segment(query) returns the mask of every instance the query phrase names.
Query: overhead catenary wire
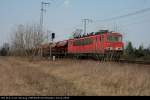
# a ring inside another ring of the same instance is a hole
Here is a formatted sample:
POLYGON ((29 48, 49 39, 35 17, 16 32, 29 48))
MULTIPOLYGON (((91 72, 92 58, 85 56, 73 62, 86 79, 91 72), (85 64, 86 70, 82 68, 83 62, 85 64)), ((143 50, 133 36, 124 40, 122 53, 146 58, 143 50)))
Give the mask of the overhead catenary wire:
MULTIPOLYGON (((119 20, 119 19, 127 18, 127 17, 131 17, 132 16, 138 15, 146 12, 149 12, 150 11, 150 8, 141 9, 142 9, 134 12, 131 12, 132 13, 124 14, 124 15, 120 15, 121 16, 111 17, 112 18, 102 19, 102 20, 92 20, 92 23, 97 23, 97 22, 106 22, 107 21, 119 20)), ((80 24, 79 25, 77 25, 74 27, 72 29, 74 30, 75 29, 78 28, 80 26, 80 24)), ((63 35, 59 35, 60 38, 61 36, 64 37, 64 34, 63 35)), ((131 23, 132 24, 132 23, 131 23)), ((70 28, 71 29, 71 28, 70 28)))
POLYGON ((130 26, 131 28, 131 26, 143 23, 150 23, 150 19, 145 19, 147 20, 136 21, 138 22, 128 23, 120 26, 125 27, 126 27, 130 26))
POLYGON ((143 9, 130 13, 118 16, 106 19, 99 20, 95 20, 95 22, 99 22, 110 21, 116 20, 129 17, 132 16, 140 14, 147 12, 149 12, 150 10, 150 8, 145 8, 147 9, 143 9))
MULTIPOLYGON (((138 10, 138 11, 126 14, 115 17, 110 18, 101 20, 93 20, 93 25, 95 22, 95 25, 99 27, 100 26, 107 26, 108 28, 108 24, 110 27, 110 22, 109 24, 106 22, 114 21, 113 24, 115 23, 116 26, 117 22, 115 21, 119 20, 120 23, 120 20, 118 19, 124 19, 122 18, 126 19, 127 17, 131 17, 137 15, 144 14, 142 13, 150 12, 150 8, 145 8, 147 9, 138 10), (101 22, 101 25, 97 25, 96 23, 98 23, 101 22), (102 23, 103 23, 103 24, 102 25, 102 23), (107 24, 106 25, 106 23, 107 23, 107 24)), ((142 18, 145 17, 144 15, 142 18)), ((135 20, 135 19, 136 18, 132 19, 135 20)), ((111 26, 113 26, 112 24, 111 26)), ((127 26, 126 24, 125 26, 127 26)), ((136 17, 137 19, 137 16, 136 17)), ((126 23, 126 22, 125 21, 125 23, 126 23)), ((132 23, 131 22, 131 24, 132 24, 132 23)))
MULTIPOLYGON (((118 26, 125 27, 131 26, 130 27, 136 24, 147 23, 150 21, 150 19, 146 19, 148 20, 136 21, 138 22, 129 23, 121 25, 117 25, 115 28, 118 26)), ((67 35, 65 34, 57 36, 60 38, 65 36, 63 35, 67 35)), ((100 27, 103 28, 105 27, 100 27)), ((102 25, 101 24, 101 26, 102 26, 102 25)))

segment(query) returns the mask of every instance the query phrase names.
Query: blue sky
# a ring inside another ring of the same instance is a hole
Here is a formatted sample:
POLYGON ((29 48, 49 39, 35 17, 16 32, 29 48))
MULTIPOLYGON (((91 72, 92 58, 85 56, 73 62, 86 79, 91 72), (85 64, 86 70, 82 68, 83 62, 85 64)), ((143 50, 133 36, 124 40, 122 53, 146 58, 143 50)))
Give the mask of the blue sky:
POLYGON ((76 28, 83 28, 82 22, 81 19, 88 18, 93 20, 93 22, 92 23, 88 23, 87 30, 89 32, 91 32, 99 30, 105 28, 112 30, 115 30, 121 32, 124 36, 124 42, 131 40, 136 47, 137 47, 142 44, 146 47, 150 44, 150 11, 140 14, 121 19, 111 21, 103 22, 97 20, 99 20, 108 19, 117 16, 123 15, 137 11, 142 9, 149 8, 150 6, 150 0, 0 0, 0 45, 1 45, 5 42, 9 42, 10 40, 10 35, 17 25, 22 24, 26 24, 39 23, 40 15, 40 9, 41 1, 51 1, 51 6, 47 7, 47 11, 44 15, 44 24, 45 30, 50 30, 56 33, 56 40, 62 40, 68 38, 71 34, 76 28))

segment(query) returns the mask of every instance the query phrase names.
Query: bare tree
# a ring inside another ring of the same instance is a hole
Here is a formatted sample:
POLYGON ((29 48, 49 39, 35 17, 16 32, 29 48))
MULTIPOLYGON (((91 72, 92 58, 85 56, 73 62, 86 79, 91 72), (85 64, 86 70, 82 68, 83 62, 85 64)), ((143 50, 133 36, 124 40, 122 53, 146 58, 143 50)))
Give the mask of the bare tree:
POLYGON ((25 56, 32 55, 34 54, 35 56, 35 51, 33 50, 35 50, 42 44, 43 40, 44 40, 43 35, 41 32, 40 34, 39 25, 35 24, 32 25, 19 25, 15 31, 13 33, 11 39, 12 40, 11 49, 15 55, 20 55, 25 56))

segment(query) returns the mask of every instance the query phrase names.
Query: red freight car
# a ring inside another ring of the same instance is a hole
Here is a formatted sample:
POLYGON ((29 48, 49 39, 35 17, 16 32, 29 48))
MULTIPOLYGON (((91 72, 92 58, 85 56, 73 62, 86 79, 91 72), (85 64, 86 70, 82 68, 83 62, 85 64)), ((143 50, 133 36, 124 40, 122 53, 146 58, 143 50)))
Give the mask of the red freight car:
POLYGON ((68 47, 67 49, 68 45, 68 41, 66 40, 64 41, 60 41, 56 43, 55 47, 52 48, 52 55, 56 55, 54 56, 59 57, 57 56, 62 57, 67 55, 67 51, 68 47))

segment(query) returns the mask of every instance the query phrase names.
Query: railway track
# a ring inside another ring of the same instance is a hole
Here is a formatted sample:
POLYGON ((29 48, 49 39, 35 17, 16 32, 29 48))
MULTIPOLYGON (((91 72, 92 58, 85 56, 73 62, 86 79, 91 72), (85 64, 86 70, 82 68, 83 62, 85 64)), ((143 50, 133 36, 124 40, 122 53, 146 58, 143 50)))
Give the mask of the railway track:
POLYGON ((150 61, 138 60, 130 60, 122 59, 118 61, 121 63, 125 63, 138 64, 150 65, 150 61))
MULTIPOLYGON (((122 63, 135 64, 148 65, 150 65, 150 61, 138 60, 131 60, 125 59, 121 59, 118 61, 102 61, 100 62, 111 62, 122 63)), ((80 59, 82 58, 78 59, 79 60, 87 60, 100 61, 96 59, 89 58, 85 59, 80 59)))

